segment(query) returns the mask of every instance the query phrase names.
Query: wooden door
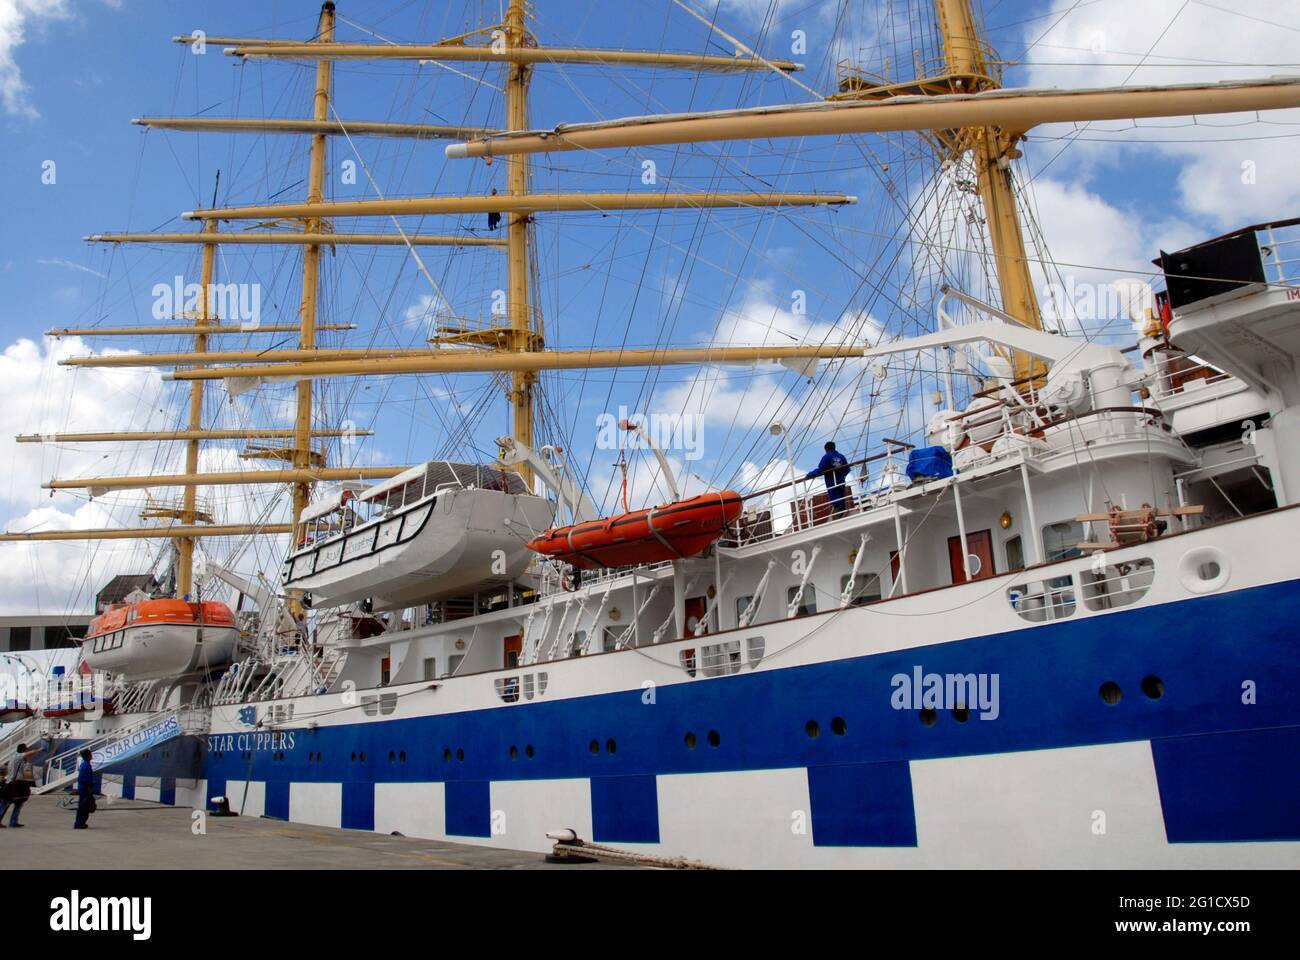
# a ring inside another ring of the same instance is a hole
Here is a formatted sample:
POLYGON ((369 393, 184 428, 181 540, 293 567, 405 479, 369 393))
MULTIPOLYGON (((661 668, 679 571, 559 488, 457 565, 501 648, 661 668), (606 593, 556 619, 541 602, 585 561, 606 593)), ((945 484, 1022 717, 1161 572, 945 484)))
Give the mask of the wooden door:
MULTIPOLYGON (((983 530, 966 533, 966 546, 971 557, 972 579, 977 580, 992 577, 996 572, 994 563, 991 530, 983 530)), ((948 546, 952 584, 966 582, 965 568, 963 563, 962 544, 960 536, 949 537, 948 546)))
POLYGON ((522 649, 522 634, 509 636, 504 638, 504 655, 503 666, 508 669, 518 667, 522 649))
MULTIPOLYGON (((687 598, 684 603, 685 631, 686 636, 693 636, 697 625, 706 618, 708 601, 706 596, 687 598)), ((708 633, 707 624, 702 632, 708 633)))

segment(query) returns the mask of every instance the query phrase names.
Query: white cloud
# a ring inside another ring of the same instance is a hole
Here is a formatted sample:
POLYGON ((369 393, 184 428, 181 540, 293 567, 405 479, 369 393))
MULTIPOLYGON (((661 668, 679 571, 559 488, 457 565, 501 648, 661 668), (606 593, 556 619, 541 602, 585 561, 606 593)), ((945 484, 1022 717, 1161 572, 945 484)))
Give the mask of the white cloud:
MULTIPOLYGON (((1182 0, 1108 0, 1075 6, 1072 0, 1055 0, 1050 16, 1025 25, 1025 38, 1035 43, 1029 56, 1029 86, 1086 87, 1256 78, 1298 72, 1285 64, 1295 63, 1299 23, 1295 6, 1264 0, 1184 4, 1182 0), (1044 26, 1060 18, 1061 22, 1043 35, 1044 26)), ((1289 110, 1250 114, 1199 117, 1193 127, 1190 118, 1139 121, 1140 130, 1114 134, 1115 141, 1138 137, 1166 141, 1119 146, 1108 142, 1077 141, 1063 154, 1053 175, 1069 176, 1070 171, 1133 167, 1152 160, 1174 160, 1179 166, 1175 187, 1181 212, 1206 221, 1204 233, 1291 214, 1300 203, 1300 182, 1294 175, 1296 138, 1278 135, 1300 133, 1300 110, 1289 110)), ((1096 123, 1080 136, 1110 140, 1105 131, 1123 131, 1128 123, 1096 123)), ((1036 129, 1036 136, 1070 136, 1080 127, 1058 125, 1036 129)), ((1048 143, 1049 157, 1060 147, 1048 143)))
POLYGON ((27 39, 29 28, 39 29, 48 22, 67 19, 71 16, 67 0, 0 0, 0 106, 9 114, 33 118, 39 115, 28 99, 29 88, 23 78, 15 57, 16 51, 27 39))
MULTIPOLYGON (((109 475, 153 475, 182 472, 185 446, 178 443, 15 443, 14 435, 177 428, 179 414, 155 371, 142 368, 75 368, 59 366, 59 359, 93 352, 82 339, 73 337, 41 345, 21 339, 0 353, 0 461, 10 464, 8 483, 0 486, 0 502, 8 532, 147 526, 140 513, 150 497, 161 503, 179 499, 181 489, 113 491, 88 502, 85 491, 58 494, 51 500, 39 485, 53 477, 70 478, 109 475)), ((157 564, 167 547, 164 541, 101 540, 0 543, 0 614, 87 611, 92 595, 116 573, 141 572, 157 564)), ((201 506, 209 506, 217 523, 283 522, 289 501, 281 486, 219 486, 200 489, 201 506)), ((274 572, 282 559, 283 537, 242 537, 202 543, 213 558, 247 572, 254 569, 274 572)), ((241 460, 239 444, 205 444, 199 459, 200 472, 279 467, 277 460, 241 460)), ((237 427, 245 423, 267 423, 259 411, 225 404, 222 426, 237 427)))

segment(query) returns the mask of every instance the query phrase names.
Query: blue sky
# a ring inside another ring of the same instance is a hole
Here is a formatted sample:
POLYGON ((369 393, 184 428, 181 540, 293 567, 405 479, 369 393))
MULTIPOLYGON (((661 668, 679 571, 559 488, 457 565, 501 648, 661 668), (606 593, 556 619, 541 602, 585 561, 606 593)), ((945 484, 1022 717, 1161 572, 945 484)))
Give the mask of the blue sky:
MULTIPOLYGON (((231 2, 204 7, 137 0, 0 0, 0 350, 0 442, 13 468, 0 489, 0 515, 10 529, 134 524, 144 495, 46 497, 38 483, 51 477, 173 470, 179 449, 13 446, 12 433, 175 425, 173 394, 148 373, 69 372, 53 360, 98 349, 182 349, 181 340, 42 344, 44 328, 146 323, 154 284, 196 273, 197 252, 186 248, 91 248, 80 239, 95 232, 189 228, 176 215, 209 204, 220 169, 219 205, 297 200, 305 193, 306 139, 146 132, 128 122, 137 115, 307 116, 312 72, 305 64, 239 63, 212 45, 202 57, 168 39, 201 27, 211 34, 306 38, 314 31, 317 2, 231 2), (48 161, 55 163, 55 183, 41 182, 48 161)), ((895 242, 904 207, 917 204, 934 166, 908 160, 917 145, 873 137, 541 157, 534 168, 534 190, 788 190, 858 195, 856 207, 791 211, 540 215, 535 233, 547 345, 559 348, 871 338, 926 329, 934 306, 899 296, 909 272, 977 283, 977 272, 957 254, 937 268, 924 248, 895 242), (641 183, 644 160, 656 162, 657 185, 641 183), (808 312, 792 307, 800 290, 808 312)), ((1081 285, 1146 271, 1154 253, 1248 222, 1297 213, 1293 115, 1213 121, 1038 129, 1020 171, 1049 251, 1081 285)), ((628 410, 700 416, 706 437, 701 460, 676 459, 692 485, 755 483, 784 452, 764 426, 777 417, 790 424, 800 466, 810 467, 828 434, 861 455, 882 437, 922 426, 935 379, 890 377, 882 386, 850 363, 813 383, 779 367, 547 375, 544 439, 564 444, 598 500, 613 505, 616 450, 592 450, 600 414, 628 410)), ((1168 82, 1299 72, 1300 12, 1269 2, 1070 0, 984 0, 975 4, 1007 66, 1006 86, 1168 82)), ((323 320, 359 325, 328 345, 423 344, 433 315, 482 323, 504 278, 503 259, 495 251, 424 249, 424 261, 450 302, 443 303, 402 249, 343 248, 326 259, 323 320)), ((480 377, 337 381, 325 387, 327 418, 376 430, 373 440, 330 450, 332 463, 411 463, 435 455, 487 460, 506 425, 500 391, 480 377)), ((693 5, 748 45, 807 63, 801 82, 830 92, 840 56, 898 76, 919 44, 880 2, 698 1, 693 5), (795 31, 806 36, 807 54, 789 53, 795 31)), ((699 77, 655 71, 540 67, 533 82, 536 126, 641 113, 807 100, 805 90, 774 74, 699 77)), ((334 98, 343 119, 501 124, 500 68, 359 64, 338 66, 334 98)), ((532 26, 543 44, 732 53, 730 45, 668 0, 626 0, 617 4, 547 0, 532 26)), ((360 160, 388 196, 504 191, 505 165, 444 161, 442 142, 331 141, 329 195, 338 200, 375 196, 364 174, 344 184, 341 161, 360 160)), ((61 608, 84 596, 102 571, 153 560, 144 546, 98 547, 93 576, 75 547, 0 545, 0 609, 61 608)), ((428 42, 494 22, 496 3, 341 2, 337 39, 428 42)), ((293 322, 299 294, 296 253, 225 249, 218 278, 260 284, 264 322, 293 322)), ((275 385, 235 400, 214 386, 207 411, 211 425, 288 425, 291 386, 275 385)), ((224 519, 283 510, 265 497, 252 504, 225 489, 209 491, 224 519)), ((408 231, 483 231, 480 217, 403 222, 408 231)), ((633 458, 634 498, 661 497, 644 458, 633 458)), ((210 452, 204 467, 248 468, 231 445, 210 452)), ((266 335, 222 340, 230 348, 290 344, 266 335)), ((1124 332, 1122 317, 1090 322, 1093 331, 1124 332)), ((274 544, 243 560, 273 568, 274 544)), ((391 232, 380 219, 336 228, 391 232)))

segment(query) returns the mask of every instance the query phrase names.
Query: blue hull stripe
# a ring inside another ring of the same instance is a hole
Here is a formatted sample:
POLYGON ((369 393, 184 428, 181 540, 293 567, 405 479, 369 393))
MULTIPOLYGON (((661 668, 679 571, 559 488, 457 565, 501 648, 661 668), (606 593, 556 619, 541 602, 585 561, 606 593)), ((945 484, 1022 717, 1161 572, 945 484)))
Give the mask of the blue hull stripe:
POLYGON ((375 830, 375 790, 373 784, 353 781, 342 783, 342 796, 341 827, 350 829, 375 830))
POLYGON ((658 843, 660 838, 659 829, 657 782, 655 776, 592 777, 590 791, 594 842, 658 843))
POLYGON ((490 783, 485 781, 459 781, 447 782, 445 790, 445 830, 448 835, 488 838, 491 833, 490 783))
POLYGON ((900 761, 883 763, 810 767, 807 772, 814 846, 852 846, 915 847, 918 843, 909 763, 900 761))
POLYGON ((1176 842, 1300 841, 1300 727, 1287 729, 1250 731, 1211 736, 1166 739, 1152 744, 1168 841, 1176 842))

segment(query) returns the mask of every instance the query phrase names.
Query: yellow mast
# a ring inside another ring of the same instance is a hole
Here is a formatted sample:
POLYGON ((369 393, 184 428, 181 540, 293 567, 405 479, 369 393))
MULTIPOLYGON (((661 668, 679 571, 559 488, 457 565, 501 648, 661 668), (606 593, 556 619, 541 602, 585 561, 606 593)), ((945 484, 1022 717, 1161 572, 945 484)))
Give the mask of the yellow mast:
MULTIPOLYGON (((535 341, 529 295, 529 213, 521 211, 507 212, 508 312, 511 330, 511 349, 517 352, 527 352, 541 346, 539 333, 535 341)), ((519 443, 532 448, 534 427, 533 392, 537 377, 535 371, 517 370, 511 373, 512 436, 519 443)), ((518 60, 510 62, 506 87, 506 130, 524 130, 528 128, 528 92, 532 67, 528 64, 518 60)), ((506 50, 520 50, 528 44, 523 0, 510 0, 505 21, 506 50)), ((510 197, 521 198, 527 194, 529 169, 527 156, 515 156, 507 161, 507 182, 510 197)), ((531 470, 525 465, 521 471, 530 488, 532 484, 531 470)))
MULTIPOLYGON (((320 252, 320 244, 309 244, 304 248, 302 285, 300 349, 315 348, 320 252)), ((305 470, 313 465, 313 453, 311 441, 313 384, 309 378, 298 381, 294 446, 292 453, 292 464, 296 470, 305 470)), ((312 135, 307 203, 323 203, 323 186, 326 157, 327 136, 324 132, 312 135)), ((332 61, 324 58, 317 61, 313 119, 322 123, 328 120, 332 61)), ((294 526, 300 524, 302 513, 309 501, 312 488, 311 481, 298 480, 293 486, 292 515, 294 526)), ((327 0, 321 8, 317 42, 324 44, 333 42, 335 4, 327 0)), ((303 233, 318 234, 323 232, 324 221, 317 217, 306 220, 303 233)), ((295 531, 295 543, 299 534, 295 531)))
MULTIPOLYGON (((961 130, 958 136, 956 151, 972 150, 1004 311, 1032 329, 1042 329, 1042 319, 1030 269, 1012 179, 1011 161, 1022 155, 1015 145, 1021 134, 990 126, 961 130)), ((977 31, 969 0, 936 0, 936 8, 949 72, 958 93, 978 93, 1001 86, 990 70, 984 54, 985 46, 977 31)), ((1016 353, 1015 358, 1015 378, 1023 378, 1042 369, 1042 364, 1026 354, 1016 353)))
MULTIPOLYGON (((211 296, 217 248, 215 244, 206 244, 202 247, 200 278, 200 311, 196 320, 199 330, 220 319, 211 315, 211 296)), ((182 597, 191 593, 194 538, 181 537, 176 540, 176 595, 182 597)), ((191 383, 188 429, 192 431, 201 430, 205 381, 197 380, 191 383)), ((184 487, 181 513, 179 519, 182 526, 194 526, 196 518, 197 486, 184 487)), ((186 442, 185 472, 191 474, 197 473, 201 440, 194 438, 186 442)), ((201 354, 207 350, 207 334, 199 331, 195 336, 194 351, 201 354)), ((210 221, 204 225, 207 232, 216 231, 216 221, 210 221)))

